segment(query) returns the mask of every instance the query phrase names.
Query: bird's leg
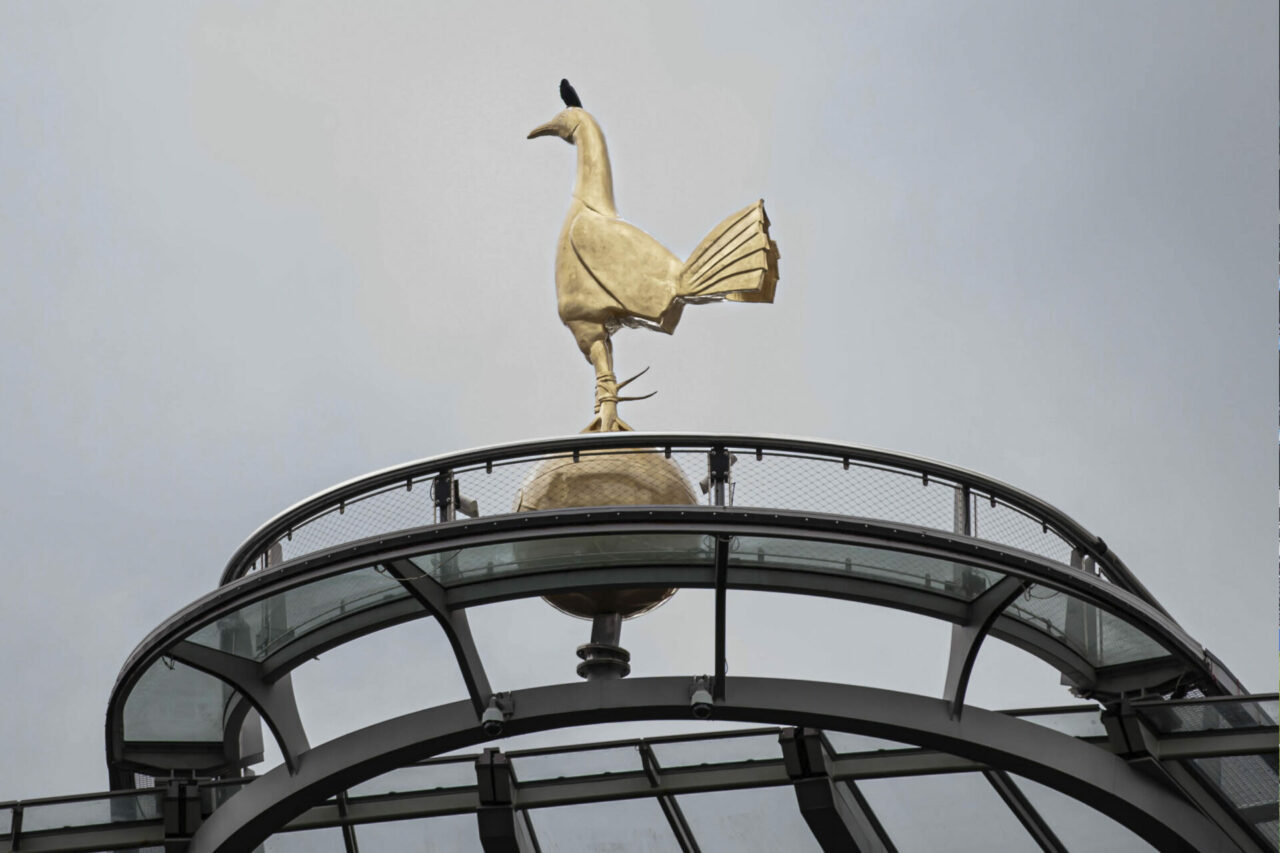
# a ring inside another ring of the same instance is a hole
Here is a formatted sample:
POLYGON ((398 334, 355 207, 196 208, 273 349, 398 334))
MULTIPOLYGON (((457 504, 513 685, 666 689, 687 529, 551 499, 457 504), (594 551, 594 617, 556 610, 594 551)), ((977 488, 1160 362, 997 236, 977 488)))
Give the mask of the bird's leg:
POLYGON ((595 408, 595 417, 584 432, 630 431, 631 427, 617 416, 618 384, 613 370, 611 342, 608 337, 591 341, 586 355, 596 369, 595 408))

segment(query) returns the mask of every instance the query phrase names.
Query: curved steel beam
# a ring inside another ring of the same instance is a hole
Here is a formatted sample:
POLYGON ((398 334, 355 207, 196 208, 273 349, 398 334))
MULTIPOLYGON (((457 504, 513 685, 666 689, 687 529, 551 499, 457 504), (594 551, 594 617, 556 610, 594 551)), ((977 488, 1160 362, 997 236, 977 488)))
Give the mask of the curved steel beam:
POLYGON ((478 717, 483 713, 488 704, 492 691, 481 659, 477 650, 465 610, 449 610, 445 588, 409 560, 391 560, 384 564, 388 572, 400 580, 409 592, 440 624, 453 650, 466 687, 478 717))
POLYGON ((949 659, 943 694, 943 698, 949 703, 952 716, 958 718, 961 713, 969 679, 983 641, 997 619, 1005 609, 1029 585, 1025 579, 1007 575, 982 593, 969 604, 965 620, 961 623, 953 624, 949 659))
MULTIPOLYGON (((998 713, 972 707, 961 721, 951 717, 946 701, 873 688, 813 682, 737 677, 727 682, 726 698, 715 706, 716 719, 809 726, 879 737, 944 751, 1032 779, 1079 800, 1124 825, 1158 849, 1172 853, 1226 853, 1240 850, 1221 830, 1172 791, 1105 750, 1056 731, 998 713)), ((401 716, 334 739, 309 751, 296 774, 279 767, 254 781, 210 816, 191 839, 189 853, 222 853, 250 849, 313 804, 379 774, 433 755, 487 741, 467 700, 401 716)), ((570 726, 652 719, 688 719, 691 678, 672 677, 600 681, 537 688, 511 693, 512 710, 502 735, 508 736, 570 726)))
POLYGON ((290 679, 287 675, 269 683, 263 679, 261 664, 251 660, 216 649, 183 640, 171 647, 166 654, 174 659, 204 672, 229 684, 252 704, 270 728, 278 743, 289 770, 296 770, 300 755, 310 748, 298 710, 290 679))
MULTIPOLYGON (((347 570, 405 558, 433 550, 546 537, 618 533, 689 533, 772 536, 865 545, 963 562, 1033 581, 1075 595, 1137 626, 1172 653, 1177 664, 1159 680, 1176 677, 1178 670, 1195 674, 1212 691, 1218 671, 1206 665, 1204 650, 1169 619, 1133 595, 1092 576, 1035 555, 936 530, 855 518, 780 511, 712 508, 617 507, 558 510, 435 525, 339 547, 248 576, 193 603, 155 629, 130 656, 113 689, 107 716, 107 754, 109 767, 118 762, 119 719, 123 699, 144 668, 200 626, 275 592, 347 570)), ((859 578, 781 568, 756 568, 754 564, 728 567, 727 586, 850 598, 920 612, 957 622, 966 619, 966 604, 952 596, 859 578)), ((566 587, 628 585, 711 586, 715 581, 712 565, 682 567, 608 567, 495 578, 445 589, 445 604, 451 612, 486 601, 543 594, 566 587)), ((1001 615, 990 627, 990 633, 1014 643, 1058 668, 1076 684, 1087 689, 1099 682, 1093 667, 1065 643, 1029 625, 1001 615)), ((313 639, 318 648, 330 648, 348 639, 381 627, 381 615, 356 613, 343 626, 321 629, 313 639)), ((316 652, 305 636, 295 651, 281 650, 263 670, 264 680, 271 681, 316 652)), ((386 625, 411 618, 421 602, 409 598, 386 606, 386 625)), ((1141 686, 1142 672, 1125 674, 1124 685, 1141 686)), ((473 668, 472 697, 485 694, 473 668)))

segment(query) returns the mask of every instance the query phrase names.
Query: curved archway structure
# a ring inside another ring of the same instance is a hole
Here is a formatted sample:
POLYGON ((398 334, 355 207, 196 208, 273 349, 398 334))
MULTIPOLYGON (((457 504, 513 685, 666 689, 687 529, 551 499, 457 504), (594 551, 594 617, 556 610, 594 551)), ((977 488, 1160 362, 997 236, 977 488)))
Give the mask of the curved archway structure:
POLYGON ((369 474, 304 501, 261 527, 232 557, 219 587, 160 624, 127 659, 109 699, 105 745, 114 788, 130 788, 134 773, 234 777, 256 757, 252 723, 265 721, 286 761, 212 812, 192 840, 192 851, 247 850, 325 799, 384 771, 488 739, 480 718, 500 711, 505 735, 605 722, 688 718, 695 688, 716 718, 797 726, 788 761, 802 809, 825 849, 843 849, 875 820, 858 818, 857 795, 822 786, 820 761, 799 746, 809 728, 879 737, 947 753, 988 774, 1002 797, 1045 850, 1059 850, 1004 773, 1020 774, 1088 804, 1163 850, 1275 850, 1261 842, 1265 813, 1232 803, 1197 762, 1258 753, 1276 725, 1216 658, 1183 631, 1104 542, 1055 508, 1010 486, 952 466, 879 450, 771 437, 672 434, 580 435, 454 454, 369 474), (468 610, 496 602, 580 590, 641 587, 714 589, 716 605, 705 621, 717 651, 711 675, 547 686, 507 694, 490 682, 468 624, 468 610), (873 604, 951 622, 947 674, 937 696, 918 696, 860 686, 752 678, 749 661, 729 677, 724 657, 728 589, 798 594, 873 604), (441 624, 467 688, 468 699, 379 723, 327 743, 311 745, 293 696, 289 673, 325 650, 407 620, 430 617, 441 624), (693 482, 703 473, 707 506, 631 506, 603 486, 592 507, 516 513, 522 483, 549 457, 589 466, 601 455, 655 453, 676 460, 693 482), (1088 739, 965 704, 966 683, 988 635, 1010 642, 1052 666, 1075 693, 1107 706, 1088 739), (1242 729, 1224 740, 1180 740, 1188 720, 1222 719, 1242 729), (175 735, 150 708, 191 708, 192 728, 175 735), (1189 693, 1197 711, 1156 710, 1189 693))

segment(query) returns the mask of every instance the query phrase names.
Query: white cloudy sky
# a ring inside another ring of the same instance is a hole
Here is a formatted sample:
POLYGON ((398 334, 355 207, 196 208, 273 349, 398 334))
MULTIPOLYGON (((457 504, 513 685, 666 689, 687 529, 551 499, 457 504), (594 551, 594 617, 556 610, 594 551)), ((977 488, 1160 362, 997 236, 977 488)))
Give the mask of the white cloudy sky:
MULTIPOLYGON (((776 305, 691 308, 674 338, 624 331, 615 342, 620 374, 653 366, 642 382, 662 393, 623 412, 637 428, 802 434, 932 456, 1000 477, 1051 501, 1106 538, 1184 626, 1258 692, 1276 689, 1276 6, 1263 3, 1024 4, 1008 3, 687 4, 153 3, 0 5, 0 421, 5 589, 0 596, 0 800, 105 788, 103 713, 116 671, 145 632, 213 585, 225 558, 258 523, 303 496, 376 467, 482 444, 577 431, 590 416, 591 372, 555 316, 551 258, 574 173, 570 149, 524 135, 558 111, 557 80, 567 75, 609 135, 619 210, 682 255, 727 213, 764 196, 784 258, 776 305)), ((790 602, 779 612, 745 600, 741 612, 773 623, 735 625, 733 671, 838 678, 930 692, 941 687, 945 626, 821 602, 790 602)), ((297 676, 313 741, 384 715, 457 696, 431 626, 419 625, 327 655, 297 676)), ((476 620, 496 688, 567 677, 584 628, 531 601, 476 620)), ((1049 670, 996 648, 975 677, 973 700, 992 707, 1070 700, 1049 670)), ((681 661, 687 626, 705 599, 689 592, 623 634, 642 672, 705 671, 681 661)))

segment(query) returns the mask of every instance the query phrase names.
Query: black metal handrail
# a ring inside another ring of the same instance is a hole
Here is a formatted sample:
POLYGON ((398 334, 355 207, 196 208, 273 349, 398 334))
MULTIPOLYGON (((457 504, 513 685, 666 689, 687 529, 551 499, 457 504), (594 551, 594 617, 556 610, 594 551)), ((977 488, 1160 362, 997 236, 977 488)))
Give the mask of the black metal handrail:
MULTIPOLYGON (((642 433, 632 432, 567 436, 479 448, 410 462, 378 471, 338 484, 298 503, 266 522, 237 548, 220 576, 223 585, 247 574, 257 565, 265 565, 272 546, 334 512, 341 513, 363 500, 457 472, 487 469, 519 461, 531 462, 572 453, 589 452, 635 452, 638 446, 660 451, 685 453, 726 449, 733 453, 821 460, 848 467, 889 471, 953 487, 967 499, 990 501, 991 508, 1001 505, 1040 525, 1046 533, 1051 530, 1073 550, 1072 563, 1094 564, 1103 577, 1168 615, 1154 597, 1104 541, 1056 507, 1009 484, 960 467, 917 456, 882 449, 797 438, 714 433, 642 433)), ((813 511, 825 511, 815 504, 813 511)))

